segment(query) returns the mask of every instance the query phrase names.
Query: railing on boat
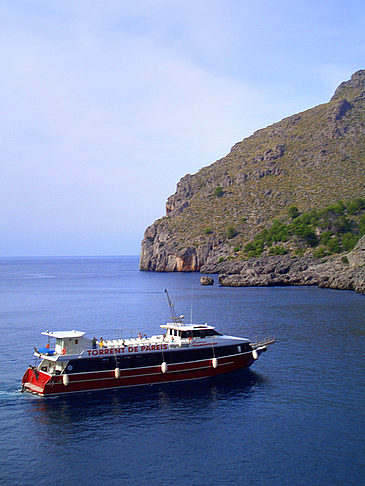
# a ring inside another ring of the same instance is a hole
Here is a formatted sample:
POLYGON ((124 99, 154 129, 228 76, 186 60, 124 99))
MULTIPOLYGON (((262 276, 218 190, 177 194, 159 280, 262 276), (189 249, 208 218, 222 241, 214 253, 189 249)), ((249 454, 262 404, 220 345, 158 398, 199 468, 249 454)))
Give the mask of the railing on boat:
POLYGON ((251 345, 253 349, 256 349, 262 347, 267 347, 267 346, 276 342, 276 338, 273 336, 268 336, 270 337, 266 337, 260 340, 256 339, 255 342, 251 342, 251 345))

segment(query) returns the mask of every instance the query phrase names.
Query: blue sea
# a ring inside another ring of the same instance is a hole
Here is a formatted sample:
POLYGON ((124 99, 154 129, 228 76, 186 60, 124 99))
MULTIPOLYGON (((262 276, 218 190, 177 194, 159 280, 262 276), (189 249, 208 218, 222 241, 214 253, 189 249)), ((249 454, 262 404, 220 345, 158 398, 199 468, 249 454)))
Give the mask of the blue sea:
POLYGON ((234 288, 219 287, 216 275, 214 286, 200 286, 200 274, 138 272, 138 257, 0 258, 0 465, 0 484, 4 486, 141 485, 213 486, 218 485, 365 485, 364 411, 365 407, 364 353, 365 349, 365 297, 349 291, 338 291, 313 287, 234 288), (47 344, 41 332, 47 330, 85 330, 90 337, 136 336, 138 332, 155 334, 170 315, 164 292, 166 287, 169 291, 177 313, 185 315, 187 321, 208 322, 224 333, 253 339, 275 334, 277 341, 250 369, 210 380, 105 392, 99 392, 45 399, 20 393, 21 378, 28 364, 34 364, 33 348, 47 344))

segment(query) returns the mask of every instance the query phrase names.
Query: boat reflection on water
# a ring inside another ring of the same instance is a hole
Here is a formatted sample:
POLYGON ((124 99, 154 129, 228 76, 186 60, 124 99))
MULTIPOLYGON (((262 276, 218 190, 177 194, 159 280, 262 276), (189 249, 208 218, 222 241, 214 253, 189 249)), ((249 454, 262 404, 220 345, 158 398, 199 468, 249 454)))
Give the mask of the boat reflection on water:
MULTIPOLYGON (((78 435, 84 426, 87 430, 93 420, 102 417, 104 423, 117 417, 127 421, 132 416, 134 423, 151 423, 151 421, 159 421, 166 412, 173 412, 174 420, 189 420, 202 414, 207 415, 210 409, 214 409, 215 405, 224 402, 232 403, 236 401, 241 402, 251 397, 265 385, 266 379, 257 373, 248 369, 238 371, 228 375, 215 377, 207 380, 198 380, 194 382, 163 385, 153 385, 149 387, 130 389, 86 393, 81 395, 66 395, 45 399, 27 398, 33 402, 30 410, 35 421, 62 428, 64 434, 66 425, 77 425, 78 435)), ((52 430, 48 428, 48 433, 52 430)))

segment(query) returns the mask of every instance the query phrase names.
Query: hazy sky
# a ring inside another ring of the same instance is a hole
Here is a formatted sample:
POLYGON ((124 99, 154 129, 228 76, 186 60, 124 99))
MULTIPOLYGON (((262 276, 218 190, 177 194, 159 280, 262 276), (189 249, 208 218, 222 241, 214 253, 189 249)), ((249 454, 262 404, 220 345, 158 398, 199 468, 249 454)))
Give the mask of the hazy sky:
POLYGON ((1 65, 0 88, 1 115, 0 140, 0 192, 1 256, 42 255, 99 255, 138 254, 145 227, 165 214, 165 202, 181 177, 215 161, 228 153, 232 145, 255 131, 288 116, 329 100, 338 84, 365 65, 365 14, 363 1, 199 0, 84 1, 80 0, 0 0, 0 59, 1 65))

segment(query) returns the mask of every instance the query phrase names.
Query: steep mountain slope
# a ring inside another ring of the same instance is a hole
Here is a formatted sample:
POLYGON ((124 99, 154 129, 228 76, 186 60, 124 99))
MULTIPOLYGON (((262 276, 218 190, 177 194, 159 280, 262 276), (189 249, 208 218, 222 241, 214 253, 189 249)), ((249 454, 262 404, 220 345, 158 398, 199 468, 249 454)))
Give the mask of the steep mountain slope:
POLYGON ((220 260, 237 258, 234 249, 245 244, 264 228, 272 224, 273 219, 288 220, 288 208, 295 205, 301 213, 323 208, 340 200, 348 201, 365 195, 365 69, 354 73, 350 80, 341 84, 329 102, 290 117, 256 132, 251 136, 235 144, 228 155, 193 175, 187 175, 180 180, 175 194, 169 197, 166 206, 166 216, 156 221, 146 230, 142 244, 140 269, 158 271, 197 271, 207 264, 211 269, 220 260))

